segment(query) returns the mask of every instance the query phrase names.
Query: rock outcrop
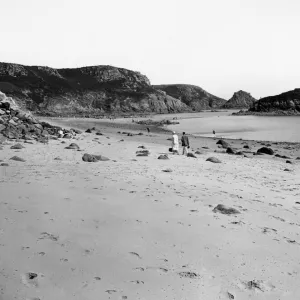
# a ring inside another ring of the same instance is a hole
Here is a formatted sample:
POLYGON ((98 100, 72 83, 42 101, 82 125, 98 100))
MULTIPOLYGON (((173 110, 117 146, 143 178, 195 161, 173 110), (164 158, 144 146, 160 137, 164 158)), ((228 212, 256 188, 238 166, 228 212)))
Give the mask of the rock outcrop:
POLYGON ((72 69, 55 69, 47 67, 33 66, 27 66, 5 63, 0 63, 0 91, 13 98, 20 107, 42 115, 69 116, 75 115, 84 117, 100 115, 106 112, 112 113, 149 112, 164 113, 190 111, 191 109, 184 103, 172 96, 151 86, 148 78, 140 73, 125 69, 108 66, 95 66, 72 69))
POLYGON ((259 100, 252 105, 249 110, 250 113, 256 113, 254 112, 263 113, 271 113, 281 115, 296 115, 300 114, 300 87, 291 91, 286 92, 279 95, 266 97, 259 100))
MULTIPOLYGON (((1 92, 0 107, 0 141, 3 137, 10 139, 23 139, 28 142, 30 140, 36 140, 42 142, 48 142, 48 138, 57 138, 58 131, 62 129, 61 127, 53 126, 45 122, 41 122, 33 116, 30 112, 26 112, 20 109, 12 99, 1 92)), ((21 144, 17 144, 13 146, 12 145, 12 149, 20 149, 23 147, 21 144)), ((64 130, 67 134, 68 130, 64 130)))
POLYGON ((167 85, 154 85, 153 88, 163 91, 168 95, 175 98, 179 99, 185 104, 190 107, 193 111, 197 111, 209 109, 214 109, 219 108, 227 101, 223 99, 213 95, 207 92, 201 88, 197 86, 184 84, 171 84, 167 85))
POLYGON ((251 107, 255 101, 258 101, 250 95, 251 94, 241 90, 239 91, 234 93, 232 97, 223 105, 223 108, 230 109, 247 109, 251 107))

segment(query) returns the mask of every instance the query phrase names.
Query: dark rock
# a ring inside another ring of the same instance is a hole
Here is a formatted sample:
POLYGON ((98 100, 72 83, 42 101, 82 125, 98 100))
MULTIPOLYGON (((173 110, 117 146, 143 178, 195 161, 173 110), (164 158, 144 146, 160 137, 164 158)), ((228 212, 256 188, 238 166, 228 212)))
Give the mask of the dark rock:
POLYGON ((26 160, 17 156, 14 156, 9 159, 11 160, 22 162, 25 162, 26 160))
POLYGON ((93 162, 104 161, 108 161, 109 159, 107 157, 99 155, 94 155, 85 153, 82 158, 83 161, 88 162, 93 162))
POLYGON ((169 159, 168 155, 164 154, 165 155, 161 155, 157 158, 163 160, 168 160, 169 159))
POLYGON ((248 149, 250 148, 249 145, 244 145, 243 148, 248 149))
POLYGON ((1 163, 0 166, 9 166, 9 164, 7 163, 1 163))
POLYGON ((300 157, 297 157, 296 160, 300 160, 300 157))
POLYGON ((78 145, 76 143, 72 143, 68 146, 64 148, 66 149, 70 149, 79 150, 80 149, 78 145))
POLYGON ((230 144, 227 142, 223 140, 219 140, 219 142, 218 140, 216 144, 218 144, 222 146, 222 147, 226 149, 230 147, 230 144))
POLYGON ((263 147, 257 150, 257 154, 261 153, 264 154, 273 155, 274 153, 274 151, 270 148, 267 147, 263 147))
POLYGON ((199 151, 197 151, 194 153, 200 155, 203 154, 202 152, 198 150, 199 151))
POLYGON ((72 137, 73 136, 69 133, 65 133, 67 134, 64 134, 63 138, 67 139, 71 139, 72 137))
POLYGON ((92 133, 92 130, 90 129, 88 129, 84 132, 88 133, 92 133))
POLYGON ((103 135, 101 132, 97 132, 96 135, 101 136, 103 135))
POLYGON ((218 213, 216 212, 228 215, 234 214, 238 214, 240 213, 237 209, 220 204, 218 204, 213 210, 213 212, 218 213))
POLYGON ((10 147, 10 149, 21 149, 26 148, 24 146, 18 143, 19 144, 16 144, 10 147))
POLYGON ((287 168, 285 168, 284 171, 289 171, 287 172, 293 171, 287 168))
POLYGON ((197 158, 196 155, 195 155, 191 152, 190 151, 187 155, 187 157, 196 158, 197 158))
POLYGON ((227 154, 235 154, 234 150, 230 147, 228 147, 226 151, 227 154))
POLYGON ((286 163, 291 164, 292 164, 292 161, 288 160, 286 160, 286 163))
POLYGON ((63 160, 59 157, 57 157, 53 159, 56 160, 60 161, 63 160))
POLYGON ((135 155, 139 157, 144 156, 149 156, 149 153, 138 153, 135 155))
POLYGON ((136 155, 139 156, 147 156, 151 153, 150 152, 149 150, 138 150, 140 151, 136 151, 136 155))
POLYGON ((69 130, 71 130, 77 134, 82 134, 82 131, 81 131, 77 129, 72 128, 69 130))
POLYGON ((240 151, 239 150, 238 152, 234 154, 238 155, 244 155, 244 152, 240 151))
POLYGON ((213 163, 221 163, 221 162, 218 158, 214 157, 210 157, 205 160, 213 163))
POLYGON ((173 172, 172 169, 168 168, 161 171, 165 172, 173 172))
POLYGON ((142 145, 143 146, 137 146, 139 147, 137 148, 146 149, 146 147, 142 145))

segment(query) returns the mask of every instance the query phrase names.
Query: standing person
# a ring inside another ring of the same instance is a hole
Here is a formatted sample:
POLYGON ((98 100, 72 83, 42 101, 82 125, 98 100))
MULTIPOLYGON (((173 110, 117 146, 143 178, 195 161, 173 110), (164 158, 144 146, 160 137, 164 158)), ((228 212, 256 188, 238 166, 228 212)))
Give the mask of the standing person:
POLYGON ((186 136, 184 131, 181 139, 181 141, 183 149, 182 155, 186 155, 188 154, 188 150, 190 146, 189 145, 189 140, 187 134, 186 136))
POLYGON ((63 137, 63 132, 61 128, 58 132, 58 137, 61 138, 63 137))
POLYGON ((147 129, 148 135, 150 132, 150 128, 148 126, 147 129))
POLYGON ((215 130, 214 129, 213 132, 213 136, 216 137, 215 133, 216 134, 215 130))
POLYGON ((178 136, 175 131, 173 131, 172 140, 172 149, 173 153, 179 155, 179 143, 178 136))

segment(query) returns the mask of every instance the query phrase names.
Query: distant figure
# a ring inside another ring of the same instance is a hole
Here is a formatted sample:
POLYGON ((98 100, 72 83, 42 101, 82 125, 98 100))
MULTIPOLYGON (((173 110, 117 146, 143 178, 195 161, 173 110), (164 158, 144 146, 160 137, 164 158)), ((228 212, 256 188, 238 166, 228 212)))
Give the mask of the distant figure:
POLYGON ((214 129, 213 132, 213 136, 216 137, 216 133, 214 129))
POLYGON ((181 141, 183 149, 182 155, 186 155, 188 154, 188 150, 190 146, 189 145, 189 141, 188 136, 185 135, 185 133, 184 131, 181 139, 181 141))
POLYGON ((58 132, 58 137, 61 138, 62 138, 64 134, 62 130, 60 129, 58 132))
POLYGON ((147 132, 150 133, 150 129, 151 128, 147 127, 147 132))
POLYGON ((179 143, 178 136, 175 131, 173 131, 172 140, 172 149, 173 153, 179 155, 179 143))

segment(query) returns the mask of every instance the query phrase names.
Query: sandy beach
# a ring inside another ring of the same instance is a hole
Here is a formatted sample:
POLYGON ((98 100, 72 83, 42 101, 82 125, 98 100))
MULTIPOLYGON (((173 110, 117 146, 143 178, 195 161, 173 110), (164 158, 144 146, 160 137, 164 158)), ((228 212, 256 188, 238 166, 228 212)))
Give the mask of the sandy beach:
POLYGON ((162 299, 195 300, 239 299, 291 300, 300 299, 300 218, 300 175, 299 144, 273 143, 269 146, 277 153, 288 156, 291 164, 284 159, 266 155, 252 155, 263 144, 255 141, 229 141, 234 148, 241 149, 247 144, 249 152, 244 155, 229 155, 216 145, 217 139, 191 137, 190 141, 197 158, 169 154, 169 160, 157 160, 159 155, 168 153, 170 134, 156 131, 147 134, 144 127, 108 122, 99 123, 88 119, 83 125, 77 120, 51 120, 67 127, 75 126, 82 130, 94 126, 104 134, 83 133, 72 139, 49 140, 49 144, 36 143, 22 143, 25 148, 18 150, 9 149, 15 141, 3 141, 0 160, 10 166, 0 166, 0 299, 53 300, 133 299, 154 300, 162 299), (111 160, 92 163, 81 161, 84 153, 105 155, 111 160), (236 209, 238 213, 229 215, 221 213, 213 209, 220 204, 236 209), (149 157, 136 157, 140 145, 151 151, 149 157), (65 149, 71 142, 79 145, 80 151, 65 149), (219 158, 222 162, 217 164, 206 161, 209 156, 219 158), (16 155, 23 158, 25 162, 11 161, 11 157, 16 155))

